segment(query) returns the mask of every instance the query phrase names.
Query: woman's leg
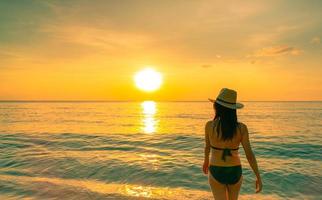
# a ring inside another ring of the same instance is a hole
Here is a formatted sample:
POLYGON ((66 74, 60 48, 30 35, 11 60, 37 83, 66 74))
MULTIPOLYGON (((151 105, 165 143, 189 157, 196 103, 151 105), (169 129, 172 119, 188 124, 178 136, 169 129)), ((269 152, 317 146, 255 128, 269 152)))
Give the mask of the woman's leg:
POLYGON ((215 200, 228 200, 228 195, 227 186, 224 184, 222 184, 215 179, 211 174, 209 170, 208 175, 208 180, 211 187, 212 192, 215 200))
POLYGON ((241 176, 239 180, 236 184, 231 185, 227 185, 228 192, 229 198, 229 200, 237 200, 238 198, 239 193, 242 183, 243 176, 241 176))

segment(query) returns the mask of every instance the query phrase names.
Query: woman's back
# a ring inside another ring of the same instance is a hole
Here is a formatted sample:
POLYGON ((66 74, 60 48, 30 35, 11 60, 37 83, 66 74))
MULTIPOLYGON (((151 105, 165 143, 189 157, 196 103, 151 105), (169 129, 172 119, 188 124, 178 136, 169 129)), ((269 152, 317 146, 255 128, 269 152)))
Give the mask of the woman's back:
POLYGON ((212 147, 211 150, 210 165, 221 166, 234 166, 239 165, 241 164, 239 154, 237 149, 238 149, 242 139, 242 123, 238 123, 238 125, 236 129, 236 133, 232 139, 230 140, 223 140, 221 131, 217 134, 217 126, 219 126, 219 119, 214 120, 210 121, 207 124, 207 129, 209 137, 209 142, 212 147), (225 156, 225 160, 221 159, 223 158, 224 149, 230 149, 231 156, 225 156))

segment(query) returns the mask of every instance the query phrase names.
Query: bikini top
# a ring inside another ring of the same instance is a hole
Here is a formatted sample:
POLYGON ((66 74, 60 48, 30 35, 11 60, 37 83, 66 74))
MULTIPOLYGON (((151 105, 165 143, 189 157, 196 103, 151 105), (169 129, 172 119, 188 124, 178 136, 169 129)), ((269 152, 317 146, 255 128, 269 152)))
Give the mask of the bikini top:
POLYGON ((231 151, 232 150, 238 150, 239 148, 240 147, 233 149, 225 148, 221 148, 215 147, 211 145, 211 148, 218 150, 223 150, 221 159, 224 161, 226 161, 226 156, 232 156, 231 151))
MULTIPOLYGON (((238 147, 233 149, 227 148, 220 148, 213 146, 210 144, 211 148, 212 148, 216 150, 223 150, 221 159, 224 161, 226 161, 226 156, 232 156, 231 151, 233 150, 237 150, 240 148, 238 147)), ((214 131, 214 127, 215 127, 214 125, 213 129, 214 131)))

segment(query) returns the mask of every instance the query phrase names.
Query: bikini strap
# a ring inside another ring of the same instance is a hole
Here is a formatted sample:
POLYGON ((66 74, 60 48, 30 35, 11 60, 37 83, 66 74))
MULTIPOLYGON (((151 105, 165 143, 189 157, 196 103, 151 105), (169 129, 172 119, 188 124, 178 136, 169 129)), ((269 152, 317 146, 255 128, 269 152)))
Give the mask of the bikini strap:
POLYGON ((218 150, 223 150, 221 159, 224 161, 226 161, 226 156, 232 156, 231 151, 232 150, 238 150, 239 148, 240 147, 233 149, 225 148, 221 148, 215 147, 211 145, 211 148, 218 150))
POLYGON ((223 150, 227 149, 232 150, 238 150, 240 148, 238 147, 233 149, 227 148, 221 148, 215 147, 211 145, 212 148, 218 150, 223 150))

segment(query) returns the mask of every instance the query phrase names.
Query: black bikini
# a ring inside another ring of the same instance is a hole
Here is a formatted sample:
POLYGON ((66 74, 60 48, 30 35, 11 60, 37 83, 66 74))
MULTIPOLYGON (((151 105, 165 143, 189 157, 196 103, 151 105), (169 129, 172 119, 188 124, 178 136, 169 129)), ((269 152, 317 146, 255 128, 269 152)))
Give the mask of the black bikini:
POLYGON ((228 185, 235 184, 240 180, 242 173, 242 169, 241 165, 225 167, 223 166, 211 166, 213 165, 209 166, 209 170, 212 176, 220 183, 228 185))
MULTIPOLYGON (((241 165, 233 166, 216 166, 210 165, 209 168, 208 168, 212 176, 219 182, 223 184, 235 184, 240 180, 242 173, 242 169, 241 165)), ((232 150, 238 150, 239 148, 240 147, 233 149, 225 148, 221 148, 215 147, 211 145, 211 149, 212 148, 216 150, 223 150, 221 159, 224 161, 226 161, 226 156, 232 156, 231 151, 232 150)))
POLYGON ((224 148, 218 148, 211 145, 211 148, 218 150, 223 150, 222 157, 221 157, 223 161, 226 161, 226 156, 232 156, 231 151, 232 150, 238 150, 239 148, 239 147, 234 149, 224 148))

